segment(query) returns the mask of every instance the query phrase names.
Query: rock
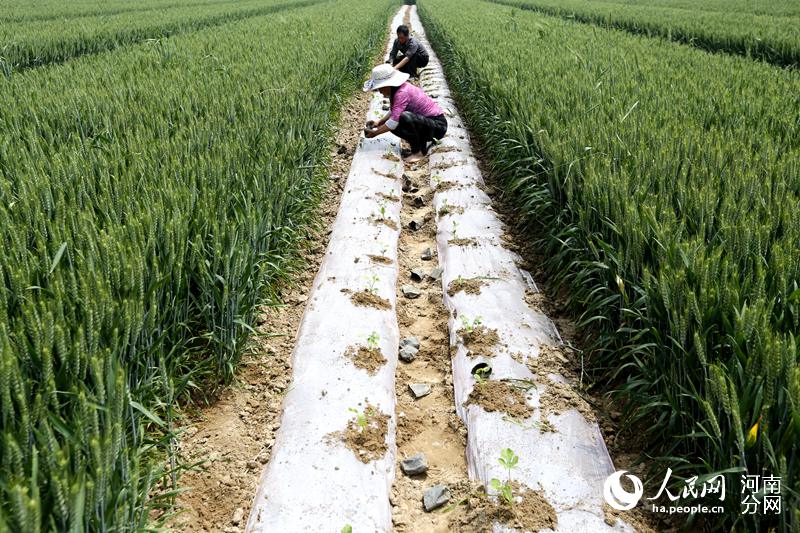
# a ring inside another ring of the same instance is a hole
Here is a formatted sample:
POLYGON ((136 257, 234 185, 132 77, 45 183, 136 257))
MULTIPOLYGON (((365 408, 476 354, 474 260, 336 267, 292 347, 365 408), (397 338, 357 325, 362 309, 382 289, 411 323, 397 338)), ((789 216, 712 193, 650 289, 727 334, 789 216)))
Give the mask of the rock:
POLYGON ((332 181, 337 181, 341 179, 341 175, 335 173, 331 173, 329 176, 332 181))
POLYGON ((411 280, 416 282, 420 282, 425 278, 425 274, 423 270, 420 268, 415 268, 417 269, 412 269, 410 275, 411 280))
POLYGON ((431 393, 431 385, 424 383, 413 383, 408 385, 412 395, 416 399, 418 399, 428 395, 431 393))
POLYGON ((235 510, 235 511, 233 515, 232 522, 233 525, 239 525, 243 519, 244 517, 244 509, 240 507, 235 510))
POLYGON ((412 299, 416 299, 421 295, 421 291, 415 287, 410 285, 404 285, 400 288, 403 294, 406 298, 412 299))
POLYGON ((412 346, 406 346, 401 348, 399 352, 399 357, 402 361, 407 362, 411 362, 415 359, 417 354, 419 350, 412 346))
POLYGON ((417 231, 418 230, 424 225, 424 220, 422 219, 412 219, 408 224, 408 228, 413 231, 417 231))
POLYGON ((424 198, 421 196, 418 196, 414 197, 413 203, 415 207, 423 207, 425 204, 424 198))
POLYGON ((426 512, 430 512, 442 506, 450 500, 450 491, 446 485, 436 485, 424 491, 423 500, 424 508, 426 512))
POLYGON ((433 257, 433 253, 430 247, 428 247, 423 251, 421 255, 421 259, 424 261, 428 261, 432 259, 433 257))
POLYGON ((407 336, 401 340, 400 345, 402 347, 408 346, 412 346, 414 349, 419 350, 420 346, 420 342, 417 337, 413 336, 407 336))
POLYGON ((440 267, 436 267, 431 270, 431 271, 428 276, 432 281, 440 281, 444 270, 440 267))
POLYGON ((425 455, 423 453, 419 453, 411 457, 405 459, 401 461, 401 468, 404 474, 410 476, 422 474, 428 470, 428 466, 425 455))
POLYGON ((406 174, 402 174, 402 191, 405 192, 409 192, 413 185, 411 178, 406 174))
POLYGON ((256 470, 261 468, 261 464, 259 462, 255 461, 249 461, 247 464, 248 469, 252 470, 256 470))

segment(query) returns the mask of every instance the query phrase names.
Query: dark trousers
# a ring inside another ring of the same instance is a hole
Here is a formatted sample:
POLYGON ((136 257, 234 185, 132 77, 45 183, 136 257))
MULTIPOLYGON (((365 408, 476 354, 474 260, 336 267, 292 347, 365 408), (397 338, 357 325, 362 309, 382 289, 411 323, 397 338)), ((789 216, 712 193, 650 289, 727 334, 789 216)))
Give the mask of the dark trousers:
POLYGON ((398 126, 392 131, 393 134, 407 141, 410 145, 412 152, 418 152, 427 153, 428 143, 435 139, 441 139, 445 134, 447 130, 447 121, 444 115, 440 115, 432 117, 427 117, 407 111, 401 114, 398 122, 398 126))
MULTIPOLYGON (((409 59, 409 60, 404 66, 399 69, 401 72, 406 73, 413 77, 417 77, 417 69, 427 66, 429 62, 429 57, 421 55, 417 53, 409 59)), ((393 67, 405 57, 401 56, 396 58, 393 63, 393 67)))

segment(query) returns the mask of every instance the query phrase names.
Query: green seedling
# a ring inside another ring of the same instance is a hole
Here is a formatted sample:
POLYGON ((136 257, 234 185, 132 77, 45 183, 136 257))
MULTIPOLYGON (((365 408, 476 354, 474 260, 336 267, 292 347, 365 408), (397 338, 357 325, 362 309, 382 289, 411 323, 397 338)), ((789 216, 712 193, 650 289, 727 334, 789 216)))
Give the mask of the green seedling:
POLYGON ((509 448, 504 448, 501 452, 498 462, 507 470, 508 474, 507 480, 504 483, 494 477, 490 483, 493 490, 497 491, 503 500, 511 507, 514 501, 513 489, 511 483, 511 470, 517 467, 519 457, 509 448))
POLYGON ((379 276, 375 275, 373 275, 366 278, 369 284, 365 290, 367 292, 375 294, 377 291, 377 287, 375 286, 380 280, 379 276))
POLYGON ((349 411, 356 414, 356 421, 358 425, 362 430, 366 428, 368 422, 366 414, 360 412, 354 408, 348 408, 349 411))
POLYGON ((474 378, 478 384, 483 384, 488 380, 488 376, 491 374, 491 367, 487 366, 477 369, 473 374, 474 378))
POLYGON ((374 416, 374 411, 370 408, 365 409, 363 413, 354 408, 348 408, 348 411, 352 412, 356 414, 356 424, 360 427, 362 431, 366 428, 369 422, 369 417, 374 416))
POLYGON ((471 321, 464 315, 461 315, 461 320, 464 330, 468 333, 472 333, 478 327, 482 324, 480 315, 471 321))
POLYGON ((441 181, 441 176, 437 175, 434 175, 431 180, 434 186, 434 187, 438 187, 438 186, 441 181))
POLYGON ((353 531, 353 529, 351 525, 349 523, 342 528, 341 533, 352 533, 353 531))
POLYGON ((382 200, 379 204, 379 209, 381 217, 379 218, 384 219, 386 218, 386 202, 382 200))
POLYGON ((458 225, 457 221, 453 220, 452 223, 452 235, 455 240, 457 237, 457 229, 458 225))
POLYGON ((373 331, 367 338, 367 343, 369 348, 372 349, 377 349, 380 338, 377 332, 373 331))
POLYGON ((380 250, 381 256, 385 256, 387 251, 388 251, 388 246, 384 245, 382 245, 382 247, 380 250))

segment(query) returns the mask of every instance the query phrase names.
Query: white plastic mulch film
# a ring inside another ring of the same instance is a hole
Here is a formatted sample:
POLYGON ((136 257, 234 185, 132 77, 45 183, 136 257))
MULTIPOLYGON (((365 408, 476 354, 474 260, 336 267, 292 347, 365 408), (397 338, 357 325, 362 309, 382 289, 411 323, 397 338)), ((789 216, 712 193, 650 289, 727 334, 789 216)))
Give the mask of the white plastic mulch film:
MULTIPOLYGON (((395 375, 399 338, 395 309, 398 231, 371 221, 383 205, 385 217, 400 222, 400 202, 380 202, 380 194, 401 197, 402 164, 399 159, 400 145, 393 136, 385 135, 372 139, 362 138, 355 152, 326 254, 308 298, 293 353, 293 381, 284 400, 282 419, 269 462, 261 478, 247 526, 247 531, 338 532, 348 523, 356 531, 391 531, 391 508, 388 495, 394 478, 395 458, 395 375), (388 451, 382 458, 365 464, 333 434, 345 430, 349 421, 356 416, 350 409, 362 410, 367 403, 391 417, 386 437, 388 451), (367 344, 367 339, 374 331, 379 335, 378 345, 388 362, 373 376, 355 366, 345 353, 349 347, 367 344), (350 295, 371 286, 377 295, 390 301, 393 308, 385 310, 353 305, 350 295), (392 263, 384 265, 369 261, 369 254, 389 257, 392 263), (398 157, 385 157, 390 151, 398 157)), ((382 113, 383 99, 376 92, 369 111, 372 117, 382 113)), ((402 14, 398 14, 392 24, 401 24, 402 14)))
MULTIPOLYGON (((519 258, 502 245, 503 226, 491 207, 491 199, 482 191, 483 180, 469 143, 468 134, 452 100, 440 63, 431 49, 414 6, 411 16, 412 30, 430 52, 430 62, 423 77, 423 86, 448 114, 449 129, 440 149, 433 148, 430 158, 432 186, 440 182, 453 182, 459 185, 434 194, 434 209, 437 213, 444 204, 450 207, 448 215, 437 217, 437 242, 446 306, 450 312, 449 325, 452 344, 458 342, 452 364, 456 409, 468 429, 467 458, 470 477, 488 484, 492 478, 505 479, 508 475, 498 460, 502 449, 511 448, 519 457, 519 464, 512 474, 514 480, 542 493, 557 512, 557 530, 570 532, 633 531, 631 527, 620 520, 613 527, 604 522, 603 483, 614 468, 596 423, 587 421, 575 408, 547 418, 556 431, 542 433, 533 422, 540 420, 539 397, 551 380, 565 382, 563 376, 551 374, 544 380, 535 377, 525 362, 538 356, 542 346, 557 346, 562 342, 550 318, 526 304, 526 290, 539 292, 529 274, 517 266, 519 258), (477 405, 464 405, 475 383, 471 370, 482 361, 491 365, 491 378, 528 381, 537 384, 527 391, 527 400, 535 409, 533 417, 521 423, 497 412, 487 412, 477 405), (490 359, 472 358, 458 338, 457 329, 479 317, 485 327, 497 330, 500 340, 495 356, 490 359), (448 284, 460 277, 466 279, 481 277, 485 284, 477 295, 458 292, 450 298, 447 293, 448 284), (472 238, 478 246, 456 246, 449 243, 451 238, 472 238)), ((495 531, 505 531, 504 527, 496 524, 495 531)))

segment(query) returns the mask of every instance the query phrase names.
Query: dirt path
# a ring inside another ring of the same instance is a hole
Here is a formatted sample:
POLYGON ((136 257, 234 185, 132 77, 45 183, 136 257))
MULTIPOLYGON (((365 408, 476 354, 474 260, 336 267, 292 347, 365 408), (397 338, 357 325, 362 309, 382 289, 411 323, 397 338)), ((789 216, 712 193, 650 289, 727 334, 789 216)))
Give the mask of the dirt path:
POLYGON ((257 330, 261 336, 255 339, 244 358, 235 384, 227 388, 216 403, 189 416, 179 449, 187 463, 202 462, 201 468, 181 475, 180 486, 186 491, 178 497, 178 507, 181 511, 171 525, 172 529, 193 532, 236 532, 243 531, 260 474, 269 459, 282 411, 282 400, 292 376, 291 359, 295 336, 305 307, 306 298, 327 247, 331 223, 336 216, 344 184, 370 101, 369 96, 359 91, 344 105, 328 171, 333 178, 320 208, 321 222, 309 238, 309 249, 303 254, 307 267, 297 273, 296 283, 285 296, 286 305, 263 308, 257 330))
POLYGON ((427 474, 408 476, 399 467, 392 493, 394 527, 398 532, 447 531, 449 518, 441 509, 428 513, 423 509, 422 498, 424 490, 440 483, 454 488, 467 482, 465 454, 466 430, 455 412, 450 361, 447 314, 442 301, 442 289, 436 254, 435 229, 427 164, 417 170, 408 170, 408 191, 403 196, 402 227, 399 249, 400 276, 397 295, 398 303, 397 309, 401 338, 414 337, 419 341, 420 351, 412 361, 399 363, 396 380, 398 426, 397 431, 398 459, 402 460, 420 453, 424 454, 428 467, 427 474), (416 400, 410 388, 412 384, 430 386, 430 393, 416 400), (411 299, 402 291, 409 286, 420 294, 411 299))

